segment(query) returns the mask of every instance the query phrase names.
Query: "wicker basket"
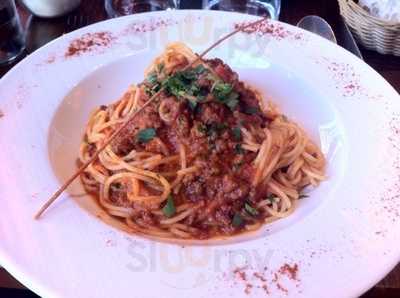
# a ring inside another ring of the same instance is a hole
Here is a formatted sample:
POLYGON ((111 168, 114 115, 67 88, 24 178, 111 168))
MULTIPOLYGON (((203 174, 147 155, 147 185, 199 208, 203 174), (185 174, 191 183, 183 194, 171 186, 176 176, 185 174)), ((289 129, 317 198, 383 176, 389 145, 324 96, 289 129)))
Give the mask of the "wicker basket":
POLYGON ((383 54, 392 54, 400 57, 400 23, 396 22, 391 22, 380 19, 371 15, 365 10, 357 4, 358 0, 338 0, 340 8, 340 12, 349 26, 355 37, 365 48, 373 50, 383 54))

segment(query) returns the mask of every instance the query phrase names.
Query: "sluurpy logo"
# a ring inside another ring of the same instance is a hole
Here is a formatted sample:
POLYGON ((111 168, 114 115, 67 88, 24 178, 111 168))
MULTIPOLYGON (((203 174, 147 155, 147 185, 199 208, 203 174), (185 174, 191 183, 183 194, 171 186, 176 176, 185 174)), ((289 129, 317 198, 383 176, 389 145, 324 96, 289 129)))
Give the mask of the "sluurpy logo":
POLYGON ((267 267, 273 255, 273 249, 241 249, 205 246, 183 246, 155 242, 151 241, 132 241, 128 246, 127 250, 131 260, 126 265, 127 269, 133 273, 152 273, 157 274, 160 281, 165 284, 174 288, 184 290, 199 287, 205 284, 214 278, 215 274, 225 272, 229 274, 233 274, 234 269, 242 267, 254 268, 260 271, 267 267))
MULTIPOLYGON (((194 48, 198 47, 201 50, 228 33, 232 32, 233 27, 222 23, 218 25, 216 19, 212 17, 205 17, 197 19, 188 15, 183 21, 172 24, 164 23, 167 24, 154 30, 155 26, 150 24, 160 22, 156 20, 147 20, 141 25, 135 24, 135 27, 141 28, 147 26, 154 29, 138 33, 126 35, 129 37, 126 43, 130 50, 136 52, 148 49, 156 49, 160 44, 165 46, 170 43, 183 40, 194 48)), ((259 56, 266 52, 270 38, 267 36, 260 37, 255 34, 237 34, 225 41, 223 49, 228 57, 234 57, 241 53, 245 52, 255 57, 259 56)))

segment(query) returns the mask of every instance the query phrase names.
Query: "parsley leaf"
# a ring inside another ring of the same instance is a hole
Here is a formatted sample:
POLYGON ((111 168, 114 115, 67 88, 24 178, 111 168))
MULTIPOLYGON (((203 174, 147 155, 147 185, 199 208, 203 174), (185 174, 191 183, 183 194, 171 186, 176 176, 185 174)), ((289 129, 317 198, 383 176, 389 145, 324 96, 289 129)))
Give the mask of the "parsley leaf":
POLYGON ((268 200, 269 200, 271 204, 275 202, 275 196, 272 194, 271 194, 265 199, 268 200))
POLYGON ((207 136, 214 137, 218 136, 220 134, 226 129, 228 128, 228 125, 225 123, 221 123, 213 122, 210 124, 206 125, 207 131, 207 136))
MULTIPOLYGON (((207 94, 207 91, 203 89, 197 84, 197 80, 201 74, 208 70, 202 65, 198 65, 197 67, 176 72, 162 82, 162 86, 165 87, 166 91, 178 98, 187 100, 190 108, 194 111, 196 108, 197 104, 203 100, 207 94)), ((230 84, 222 82, 217 79, 213 79, 214 83, 211 91, 216 99, 216 100, 225 105, 232 110, 236 108, 239 102, 239 94, 233 91, 233 86, 230 84)), ((149 76, 147 80, 158 84, 157 77, 149 76)))
POLYGON ((163 83, 168 92, 177 97, 181 97, 181 94, 185 92, 187 86, 186 85, 183 80, 180 79, 178 75, 173 75, 165 80, 163 83))
POLYGON ((245 106, 244 113, 247 114, 252 115, 261 113, 260 109, 258 108, 260 107, 251 106, 247 106, 246 108, 245 106))
POLYGON ((181 72, 182 77, 188 80, 192 81, 196 79, 197 77, 197 73, 193 70, 195 69, 189 69, 181 72))
POLYGON ((166 203, 162 209, 164 215, 169 218, 170 217, 172 217, 176 212, 176 210, 174 202, 172 195, 169 195, 166 203))
POLYGON ((242 138, 241 131, 240 127, 234 127, 232 130, 234 140, 238 142, 240 142, 242 138))
POLYGON ((153 72, 149 74, 146 79, 148 83, 150 83, 152 85, 156 84, 158 81, 158 77, 156 72, 153 72))
POLYGON ((197 74, 201 74, 205 72, 206 70, 207 72, 207 68, 205 67, 201 64, 200 64, 194 68, 194 70, 197 74))
POLYGON ((226 98, 232 91, 233 87, 231 84, 225 83, 215 83, 213 88, 212 89, 213 93, 217 100, 221 101, 219 102, 224 102, 226 98))
POLYGON ((146 128, 148 129, 143 129, 139 131, 136 137, 138 142, 145 143, 149 142, 151 140, 156 136, 156 132, 154 128, 146 128))
POLYGON ((212 89, 212 92, 217 101, 218 101, 223 104, 224 104, 232 110, 234 110, 237 105, 239 102, 239 94, 233 91, 233 87, 232 85, 227 83, 215 82, 212 89))
POLYGON ((145 93, 150 96, 152 95, 152 91, 148 86, 144 86, 145 93))
POLYGON ((228 97, 225 102, 225 105, 229 107, 231 111, 233 111, 239 102, 238 98, 239 96, 236 92, 232 92, 228 97))
POLYGON ((241 146, 241 144, 236 144, 234 148, 235 153, 238 154, 244 154, 244 150, 241 146))
POLYGON ((211 91, 212 91, 215 85, 219 79, 219 78, 210 72, 208 74, 207 72, 206 79, 214 83, 214 85, 212 87, 211 91))
POLYGON ((245 209, 249 214, 253 216, 257 216, 259 214, 258 210, 250 205, 251 204, 245 203, 245 209))
POLYGON ((201 88, 197 85, 196 81, 198 77, 198 72, 201 70, 196 68, 177 72, 163 81, 162 84, 166 89, 168 93, 169 93, 180 99, 186 99, 190 108, 194 111, 197 105, 204 97, 201 93, 201 88))
POLYGON ((214 124, 218 132, 221 132, 227 128, 228 128, 228 127, 227 123, 215 123, 214 121, 214 124))
POLYGON ((188 69, 182 72, 182 76, 186 79, 188 80, 192 80, 192 81, 197 79, 199 75, 206 71, 206 68, 202 65, 198 65, 197 67, 188 69))
POLYGON ((197 125, 197 129, 200 133, 204 133, 204 135, 207 131, 207 127, 203 124, 201 123, 197 125))
POLYGON ((193 99, 188 99, 188 104, 191 110, 195 110, 197 105, 197 100, 193 99))
POLYGON ((235 213, 235 214, 232 220, 232 226, 237 227, 239 227, 243 225, 244 223, 244 221, 241 215, 239 214, 241 213, 235 213))

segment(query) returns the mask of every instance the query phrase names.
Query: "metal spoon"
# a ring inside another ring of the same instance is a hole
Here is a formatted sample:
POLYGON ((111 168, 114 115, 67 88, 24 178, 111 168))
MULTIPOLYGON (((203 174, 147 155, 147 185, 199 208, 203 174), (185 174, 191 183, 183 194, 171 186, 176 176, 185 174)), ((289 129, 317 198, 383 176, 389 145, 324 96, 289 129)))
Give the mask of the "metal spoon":
POLYGON ((334 33, 330 25, 322 18, 318 16, 313 15, 309 15, 302 18, 297 24, 297 26, 306 30, 317 34, 335 43, 337 43, 337 41, 334 33))

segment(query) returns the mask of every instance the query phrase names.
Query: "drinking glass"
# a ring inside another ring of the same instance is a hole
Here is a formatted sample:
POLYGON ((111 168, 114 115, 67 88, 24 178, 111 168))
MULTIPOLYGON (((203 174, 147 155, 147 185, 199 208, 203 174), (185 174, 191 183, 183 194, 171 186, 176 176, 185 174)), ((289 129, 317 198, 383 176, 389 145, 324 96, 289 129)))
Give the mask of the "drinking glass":
POLYGON ((180 0, 105 0, 105 8, 109 17, 117 17, 136 13, 162 10, 175 9, 179 8, 179 4, 180 0))
POLYGON ((267 15, 272 19, 278 19, 280 11, 281 4, 281 0, 203 0, 203 8, 214 10, 219 10, 240 12, 255 15, 263 16, 267 15))
POLYGON ((25 48, 25 37, 16 8, 14 0, 1 0, 0 3, 0 65, 8 63, 14 60, 21 54, 22 54, 25 48))

